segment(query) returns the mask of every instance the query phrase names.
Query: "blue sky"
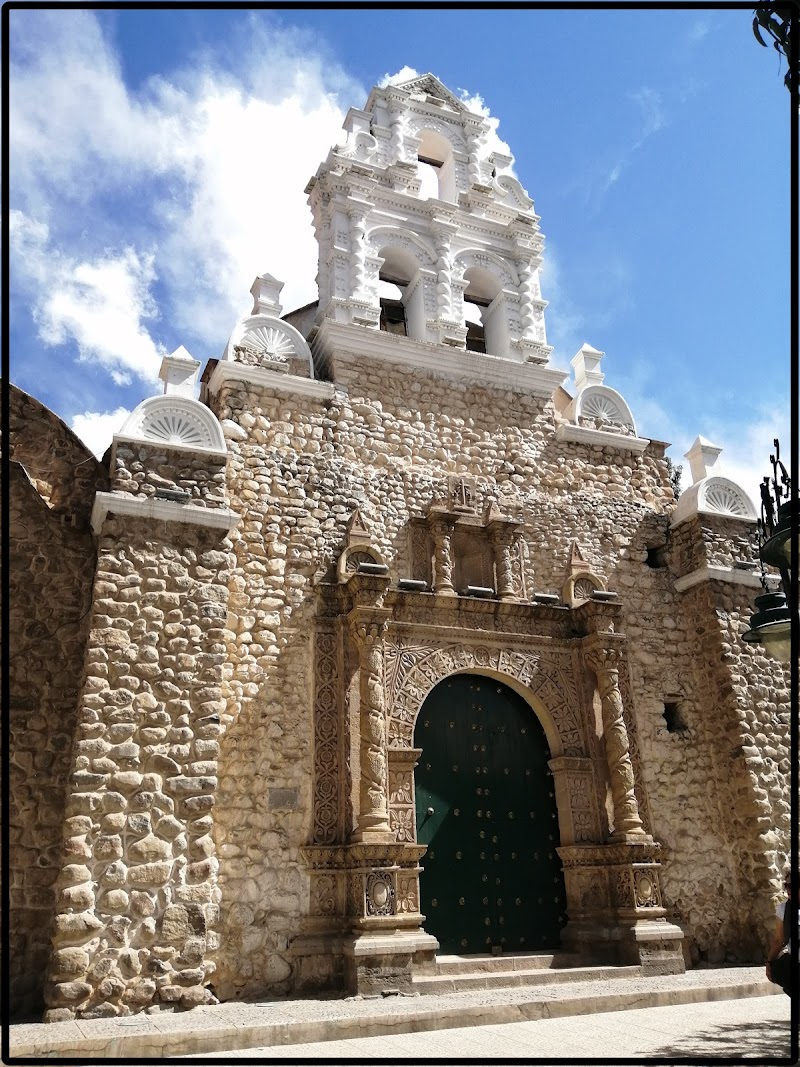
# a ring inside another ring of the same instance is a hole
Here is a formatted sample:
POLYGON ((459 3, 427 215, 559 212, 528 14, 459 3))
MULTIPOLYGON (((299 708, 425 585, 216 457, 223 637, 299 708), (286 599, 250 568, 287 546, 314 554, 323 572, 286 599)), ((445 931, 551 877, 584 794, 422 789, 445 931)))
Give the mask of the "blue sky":
POLYGON ((56 411, 100 453, 133 406, 160 389, 156 377, 162 355, 184 345, 199 360, 220 356, 236 320, 250 310, 249 285, 263 271, 284 280, 285 311, 315 299, 316 249, 303 187, 336 140, 348 106, 362 107, 371 86, 405 68, 432 73, 488 110, 515 157, 515 172, 535 203, 546 242, 542 285, 554 365, 565 369, 584 340, 605 352, 606 382, 627 397, 642 435, 670 441, 676 463, 699 432, 724 448, 721 463, 754 497, 776 434, 789 444, 789 100, 777 54, 756 45, 749 10, 549 10, 33 11, 11 11, 11 378, 56 411))

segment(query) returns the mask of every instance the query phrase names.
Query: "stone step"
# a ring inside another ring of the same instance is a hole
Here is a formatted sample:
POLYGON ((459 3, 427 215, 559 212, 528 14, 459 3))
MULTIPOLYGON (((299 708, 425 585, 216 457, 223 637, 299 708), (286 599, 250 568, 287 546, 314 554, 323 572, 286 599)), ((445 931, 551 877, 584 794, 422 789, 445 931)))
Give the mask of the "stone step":
POLYGON ((560 952, 508 953, 502 955, 482 954, 467 955, 441 954, 436 956, 436 975, 472 973, 480 971, 511 971, 562 968, 569 968, 592 965, 592 959, 588 955, 560 952))
POLYGON ((456 995, 380 998, 371 1000, 325 998, 260 1002, 234 1002, 177 1013, 138 1014, 131 1017, 51 1023, 13 1024, 9 1029, 10 1055, 39 1063, 54 1057, 87 1063, 100 1057, 120 1061, 214 1054, 224 1061, 231 1051, 331 1040, 547 1019, 583 1014, 784 994, 765 979, 763 966, 692 971, 679 975, 577 982, 573 985, 466 991, 456 995))
POLYGON ((585 966, 547 969, 543 967, 524 970, 489 971, 476 971, 471 973, 447 974, 415 977, 412 984, 413 990, 422 994, 439 994, 463 992, 470 990, 526 986, 543 986, 579 982, 642 978, 641 966, 585 966))

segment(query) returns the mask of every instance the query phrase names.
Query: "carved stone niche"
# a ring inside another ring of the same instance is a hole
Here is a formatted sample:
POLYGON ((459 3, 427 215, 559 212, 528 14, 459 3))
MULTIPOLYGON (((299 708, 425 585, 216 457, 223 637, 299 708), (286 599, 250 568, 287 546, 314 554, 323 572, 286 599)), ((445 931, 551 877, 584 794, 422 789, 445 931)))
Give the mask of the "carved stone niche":
POLYGON ((684 973, 685 968, 681 929, 667 920, 660 887, 659 843, 650 842, 642 844, 569 845, 558 847, 558 852, 563 864, 569 921, 562 933, 562 945, 565 949, 618 965, 640 965, 644 974, 684 973))
POLYGON ((476 513, 474 479, 451 476, 449 483, 449 506, 432 505, 424 517, 412 518, 409 523, 409 554, 411 577, 400 582, 416 588, 422 583, 436 594, 448 596, 475 596, 508 600, 519 599, 521 585, 515 542, 520 521, 500 516, 491 508, 483 519, 476 513))
POLYGON ((606 586, 602 579, 597 575, 593 573, 590 566, 584 558, 576 541, 573 541, 568 559, 564 583, 562 587, 562 601, 570 607, 575 607, 589 600, 596 591, 605 592, 606 586))
POLYGON ((337 562, 337 581, 346 582, 353 574, 360 573, 382 576, 388 575, 388 565, 381 554, 372 542, 370 534, 365 525, 358 509, 352 513, 346 529, 346 545, 337 562))

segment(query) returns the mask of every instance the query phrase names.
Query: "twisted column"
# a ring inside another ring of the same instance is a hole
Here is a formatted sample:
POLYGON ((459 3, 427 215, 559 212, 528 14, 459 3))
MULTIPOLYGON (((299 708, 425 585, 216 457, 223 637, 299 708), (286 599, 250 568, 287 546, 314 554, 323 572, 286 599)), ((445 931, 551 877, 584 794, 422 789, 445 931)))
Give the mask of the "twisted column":
POLYGON ((532 338, 535 333, 536 322, 534 306, 532 300, 532 282, 534 271, 530 263, 524 260, 518 260, 517 265, 519 280, 520 315, 522 338, 532 338))
POLYGON ((497 577, 497 592, 500 600, 511 600, 515 599, 514 581, 511 554, 513 539, 513 531, 501 528, 493 532, 492 537, 497 577))
POLYGON ((360 681, 360 807, 356 840, 383 839, 392 834, 389 822, 388 801, 388 774, 386 721, 384 701, 384 677, 383 638, 387 623, 381 622, 355 625, 352 632, 359 651, 360 681))
POLYGON ((593 648, 586 653, 586 661, 596 677, 601 704, 606 756, 608 766, 614 813, 614 838, 624 835, 644 836, 645 832, 641 822, 634 790, 634 777, 627 731, 624 721, 622 698, 619 685, 619 661, 622 653, 616 649, 593 648))
POLYGON ((365 251, 364 247, 365 219, 361 213, 353 211, 350 215, 350 229, 351 269, 350 274, 352 297, 359 297, 363 295, 363 291, 365 279, 365 251))
POLYGON ((477 184, 481 184, 481 168, 480 164, 482 147, 484 138, 484 131, 482 130, 470 131, 467 134, 468 166, 468 176, 469 186, 477 184))
POLYGON ((436 284, 437 298, 437 310, 439 319, 449 319, 451 315, 451 265, 449 256, 450 250, 450 244, 449 237, 445 234, 435 234, 435 248, 437 256, 436 266, 437 278, 436 284))
POLYGON ((405 118, 401 110, 392 109, 390 113, 390 162, 393 163, 405 161, 405 148, 404 144, 405 126, 405 118))
POLYGON ((434 574, 433 589, 435 593, 454 594, 452 550, 451 544, 452 530, 452 524, 445 520, 440 520, 433 523, 432 530, 434 542, 434 574))

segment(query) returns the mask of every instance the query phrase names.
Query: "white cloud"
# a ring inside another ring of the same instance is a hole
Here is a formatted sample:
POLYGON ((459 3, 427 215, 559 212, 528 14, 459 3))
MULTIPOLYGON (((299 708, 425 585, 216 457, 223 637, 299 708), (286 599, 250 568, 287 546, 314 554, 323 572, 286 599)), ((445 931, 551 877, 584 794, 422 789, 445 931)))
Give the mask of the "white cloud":
MULTIPOLYGON (((719 473, 741 485, 751 497, 757 509, 760 510, 759 486, 764 477, 773 474, 769 458, 774 452, 773 440, 777 437, 783 444, 782 458, 788 469, 789 446, 791 438, 788 405, 775 396, 773 404, 763 403, 758 406, 751 419, 743 423, 718 417, 710 419, 706 429, 701 428, 697 431, 724 449, 718 461, 719 473)), ((687 443, 687 449, 695 438, 695 433, 687 443)))
POLYGON ((71 422, 71 428, 77 435, 97 457, 101 458, 111 443, 113 434, 118 432, 126 419, 131 413, 128 409, 120 407, 112 412, 101 413, 97 412, 85 412, 74 416, 71 422))
POLYGON ((18 258, 13 279, 28 282, 14 297, 28 300, 42 336, 50 344, 74 338, 83 358, 93 358, 123 382, 131 372, 148 377, 164 344, 187 343, 203 356, 219 354, 237 318, 249 311, 249 287, 255 275, 268 271, 286 282, 282 297, 287 310, 316 296, 317 250, 303 188, 340 133, 344 110, 338 100, 357 101, 366 93, 297 32, 284 32, 253 16, 238 48, 235 76, 214 55, 196 58, 190 71, 176 71, 133 92, 125 86, 117 59, 92 12, 60 11, 12 13, 11 202, 18 212, 17 250, 23 239, 36 255, 29 264, 18 258))
POLYGON ((385 73, 378 83, 379 87, 384 88, 390 85, 401 84, 420 76, 414 68, 406 65, 401 68, 397 73, 393 74, 385 73))
POLYGON ((691 45, 699 44, 710 33, 712 26, 712 19, 708 16, 702 16, 693 22, 688 32, 687 37, 688 43, 691 45))
POLYGON ((129 384, 133 375, 146 382, 155 382, 164 350, 153 342, 145 323, 158 315, 149 290, 155 278, 152 255, 138 253, 129 246, 115 253, 107 252, 91 260, 78 260, 52 247, 48 226, 12 209, 9 216, 10 249, 14 256, 14 277, 20 289, 31 294, 34 304, 33 316, 38 328, 38 338, 49 347, 75 342, 81 360, 97 363, 108 371, 117 385, 129 384))
POLYGON ((585 315, 570 299, 562 280, 562 274, 557 252, 552 244, 548 243, 540 271, 542 295, 549 303, 545 313, 545 319, 548 344, 552 345, 554 350, 550 358, 550 365, 554 368, 570 371, 570 361, 586 339, 584 335, 587 320, 585 315))

